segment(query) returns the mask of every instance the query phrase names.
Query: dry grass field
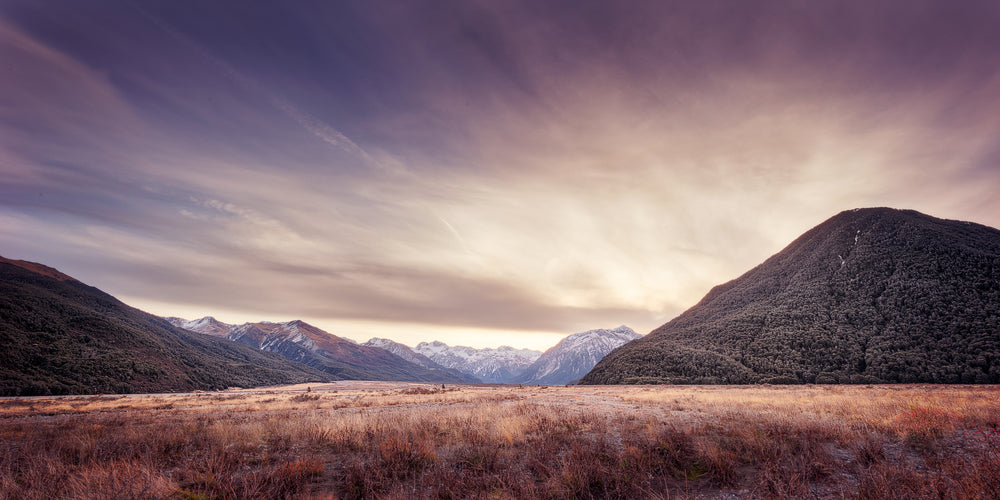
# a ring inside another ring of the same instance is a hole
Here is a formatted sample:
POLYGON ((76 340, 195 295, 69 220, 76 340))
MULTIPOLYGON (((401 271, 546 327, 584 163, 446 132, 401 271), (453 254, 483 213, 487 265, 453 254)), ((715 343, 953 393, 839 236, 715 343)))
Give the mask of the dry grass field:
POLYGON ((440 386, 402 383, 342 382, 334 384, 177 395, 65 397, 0 400, 0 498, 165 498, 188 499, 267 498, 1000 498, 1000 388, 993 386, 689 386, 560 387, 440 386))

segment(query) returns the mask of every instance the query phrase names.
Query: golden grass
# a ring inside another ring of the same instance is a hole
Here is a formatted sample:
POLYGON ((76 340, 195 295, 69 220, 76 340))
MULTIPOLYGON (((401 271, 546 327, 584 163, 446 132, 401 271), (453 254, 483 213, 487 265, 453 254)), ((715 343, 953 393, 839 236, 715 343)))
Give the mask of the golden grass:
POLYGON ((0 400, 0 498, 663 498, 686 497, 767 498, 999 498, 1000 490, 1000 390, 994 386, 676 386, 574 387, 440 386, 399 383, 342 382, 335 384, 198 394, 115 397, 73 397, 0 400))
POLYGON ((840 385, 820 385, 816 386, 677 386, 630 388, 621 392, 620 397, 625 401, 679 408, 688 407, 697 411, 723 416, 751 416, 770 419, 806 419, 840 425, 862 430, 884 430, 894 427, 899 416, 914 409, 927 408, 945 409, 962 418, 965 424, 982 425, 996 420, 1000 392, 996 386, 892 385, 868 386, 840 385))

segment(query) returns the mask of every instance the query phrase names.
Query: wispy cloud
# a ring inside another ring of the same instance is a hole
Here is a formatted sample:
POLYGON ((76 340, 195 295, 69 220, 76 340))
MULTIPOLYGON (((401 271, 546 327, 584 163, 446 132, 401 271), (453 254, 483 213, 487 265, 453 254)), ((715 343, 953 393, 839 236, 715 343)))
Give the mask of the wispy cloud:
POLYGON ((532 2, 366 5, 312 3, 257 5, 201 3, 192 12, 167 4, 0 7, 0 59, 14 70, 0 73, 0 255, 44 261, 113 293, 164 307, 242 312, 246 319, 305 317, 386 332, 418 330, 560 332, 625 323, 649 330, 691 305, 714 285, 734 278, 837 211, 860 206, 890 205, 999 226, 1000 136, 1000 9, 988 2, 844 2, 793 9, 777 0, 752 6, 653 2, 587 5, 532 2))
POLYGON ((164 32, 229 77, 238 85, 254 93, 267 96, 267 101, 286 116, 292 119, 306 131, 330 145, 354 155, 373 166, 378 166, 378 162, 357 144, 341 132, 319 119, 303 111, 283 97, 275 90, 269 89, 256 80, 223 59, 215 55, 201 44, 173 27, 160 17, 137 5, 132 6, 164 32))
POLYGON ((374 166, 380 166, 378 162, 366 151, 345 135, 327 124, 308 114, 280 98, 271 98, 277 108, 300 125, 307 131, 330 145, 352 154, 362 159, 368 164, 374 166))

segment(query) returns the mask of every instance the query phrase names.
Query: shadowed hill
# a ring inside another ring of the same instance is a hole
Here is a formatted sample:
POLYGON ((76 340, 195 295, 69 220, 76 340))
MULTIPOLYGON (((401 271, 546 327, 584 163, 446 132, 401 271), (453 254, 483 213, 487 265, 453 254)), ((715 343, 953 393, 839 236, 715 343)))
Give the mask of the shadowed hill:
POLYGON ((4 352, 0 369, 0 395, 19 395, 168 392, 221 389, 234 386, 246 387, 331 380, 329 375, 280 357, 229 341, 176 328, 160 318, 130 307, 105 293, 40 264, 0 258, 0 348, 4 352))
POLYGON ((804 234, 778 253, 739 278, 714 288, 695 306, 643 338, 629 343, 607 355, 581 382, 592 384, 623 383, 832 383, 865 382, 1000 383, 1000 230, 972 223, 938 219, 914 211, 877 208, 842 212, 804 234))

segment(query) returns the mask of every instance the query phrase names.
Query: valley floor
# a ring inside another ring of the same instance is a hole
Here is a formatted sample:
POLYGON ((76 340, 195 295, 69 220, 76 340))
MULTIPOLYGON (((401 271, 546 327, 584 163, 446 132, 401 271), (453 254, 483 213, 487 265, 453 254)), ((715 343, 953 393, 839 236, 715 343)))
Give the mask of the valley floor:
POLYGON ((782 498, 1000 498, 1000 386, 609 386, 553 387, 340 382, 331 384, 174 395, 9 398, 0 400, 0 498, 782 498))

